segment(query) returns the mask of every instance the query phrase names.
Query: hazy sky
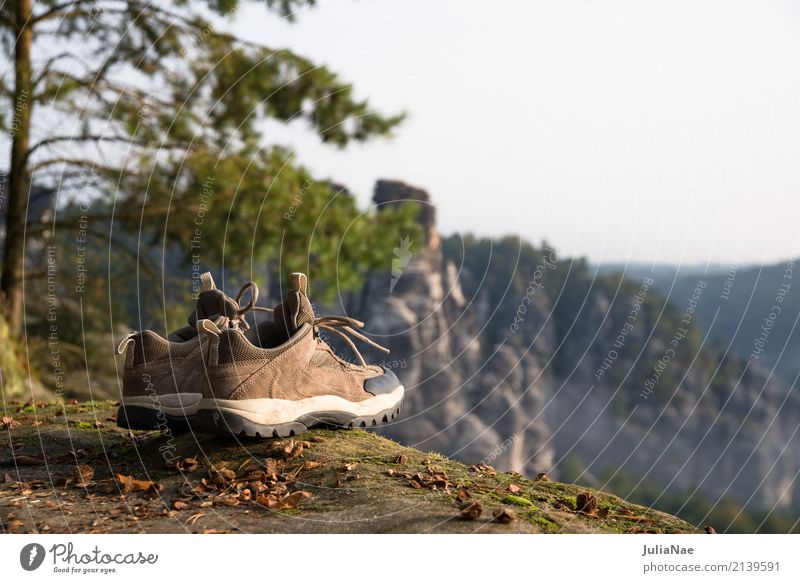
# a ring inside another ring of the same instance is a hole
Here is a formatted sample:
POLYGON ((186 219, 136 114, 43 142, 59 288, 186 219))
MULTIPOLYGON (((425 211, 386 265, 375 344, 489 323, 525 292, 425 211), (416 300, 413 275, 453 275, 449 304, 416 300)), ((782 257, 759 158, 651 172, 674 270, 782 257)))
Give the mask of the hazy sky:
POLYGON ((470 231, 485 235, 518 233, 536 242, 546 239, 565 255, 587 255, 592 261, 705 262, 762 262, 788 257, 800 251, 798 220, 800 181, 800 5, 792 2, 699 2, 516 1, 512 2, 328 0, 302 13, 294 26, 268 16, 258 4, 243 8, 231 26, 237 33, 270 46, 286 46, 331 66, 383 112, 407 111, 410 116, 391 141, 376 141, 341 152, 326 147, 300 128, 275 128, 265 142, 290 143, 315 174, 343 182, 366 203, 376 178, 397 178, 428 189, 438 207, 442 232, 470 231))

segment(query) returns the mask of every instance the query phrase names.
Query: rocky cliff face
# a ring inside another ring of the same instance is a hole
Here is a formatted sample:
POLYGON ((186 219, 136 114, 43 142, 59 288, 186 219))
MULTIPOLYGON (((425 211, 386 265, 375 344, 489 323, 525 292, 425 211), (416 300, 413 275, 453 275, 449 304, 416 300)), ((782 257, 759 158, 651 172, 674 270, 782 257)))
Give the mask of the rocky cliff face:
POLYGON ((554 448, 546 442, 549 432, 543 419, 529 413, 543 409, 546 385, 538 359, 532 352, 523 358, 510 346, 490 347, 483 337, 486 312, 491 309, 486 301, 466 298, 461 288, 457 267, 444 257, 435 223, 435 211, 426 192, 398 182, 381 181, 376 185, 374 201, 381 206, 404 200, 418 201, 423 210, 420 217, 425 237, 422 241, 399 242, 393 261, 393 273, 374 274, 363 292, 350 308, 369 323, 369 329, 374 338, 392 350, 383 363, 395 371, 407 387, 406 414, 386 431, 388 435, 419 448, 439 451, 466 461, 485 463, 530 474, 553 465, 554 448))
POLYGON ((391 273, 374 274, 348 310, 366 321, 374 338, 393 350, 383 362, 397 373, 408 389, 404 416, 385 433, 415 447, 440 451, 473 464, 478 461, 531 476, 543 471, 558 475, 567 460, 580 460, 584 480, 601 487, 620 470, 656 483, 666 491, 700 492, 712 500, 729 494, 754 507, 800 507, 796 475, 800 469, 799 400, 796 393, 778 384, 756 364, 706 347, 692 318, 698 303, 714 291, 701 281, 686 297, 663 303, 645 279, 634 281, 595 276, 584 263, 560 260, 553 249, 535 249, 514 239, 493 242, 456 238, 442 242, 436 230, 434 209, 426 192, 399 182, 381 181, 376 186, 374 200, 382 207, 404 199, 419 202, 425 240, 398 242, 391 273))

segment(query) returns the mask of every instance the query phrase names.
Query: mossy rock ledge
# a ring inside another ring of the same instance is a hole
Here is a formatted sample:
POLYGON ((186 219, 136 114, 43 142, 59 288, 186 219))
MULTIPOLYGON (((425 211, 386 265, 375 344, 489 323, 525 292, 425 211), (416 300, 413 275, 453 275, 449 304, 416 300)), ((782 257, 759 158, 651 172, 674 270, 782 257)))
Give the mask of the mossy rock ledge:
POLYGON ((0 527, 3 532, 36 533, 106 533, 129 532, 168 533, 385 533, 592 533, 696 533, 699 529, 671 515, 630 503, 609 493, 543 479, 533 480, 485 466, 468 466, 438 454, 406 447, 368 431, 316 429, 293 438, 260 440, 193 434, 134 433, 116 427, 114 402, 73 402, 67 403, 5 403, 0 441, 0 527))

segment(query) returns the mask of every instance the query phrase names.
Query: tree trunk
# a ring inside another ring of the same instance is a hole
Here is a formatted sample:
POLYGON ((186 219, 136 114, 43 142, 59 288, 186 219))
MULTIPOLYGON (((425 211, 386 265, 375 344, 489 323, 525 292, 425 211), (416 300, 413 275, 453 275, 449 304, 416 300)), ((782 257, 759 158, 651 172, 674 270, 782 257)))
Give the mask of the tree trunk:
POLYGON ((32 8, 32 0, 17 0, 15 17, 17 38, 14 51, 15 83, 11 136, 12 142, 10 169, 8 179, 8 200, 3 263, 0 289, 11 334, 22 335, 23 307, 23 277, 25 242, 25 234, 31 178, 27 162, 29 143, 32 97, 31 49, 33 32, 30 23, 32 8))

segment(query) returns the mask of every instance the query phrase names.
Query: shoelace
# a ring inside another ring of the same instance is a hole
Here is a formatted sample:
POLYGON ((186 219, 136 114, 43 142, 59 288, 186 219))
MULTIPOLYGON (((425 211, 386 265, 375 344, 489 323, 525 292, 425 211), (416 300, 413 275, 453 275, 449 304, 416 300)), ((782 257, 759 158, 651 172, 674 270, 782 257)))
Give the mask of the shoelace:
POLYGON ((364 323, 351 317, 341 316, 322 316, 314 319, 313 325, 316 335, 321 330, 325 330, 341 337, 348 345, 360 362, 361 366, 366 366, 366 362, 353 341, 343 332, 347 332, 357 339, 383 352, 388 354, 390 350, 373 341, 354 328, 364 328, 364 323))
MULTIPOLYGON (((342 338, 353 352, 362 366, 366 366, 366 362, 353 341, 345 332, 368 345, 388 354, 390 350, 372 340, 357 330, 362 328, 366 325, 357 319, 345 316, 321 316, 314 319, 312 323, 315 334, 318 338, 320 330, 325 330, 342 338)), ((237 306, 247 291, 251 291, 251 300, 244 306, 237 309, 236 316, 232 318, 224 315, 219 316, 213 320, 217 328, 230 327, 236 329, 248 330, 250 327, 244 316, 251 311, 261 311, 271 313, 275 312, 273 308, 260 307, 256 305, 259 294, 259 288, 255 282, 251 281, 242 286, 235 299, 237 306)))
POLYGON ((260 311, 272 313, 272 308, 261 307, 256 305, 259 294, 259 288, 255 282, 251 281, 242 286, 236 296, 235 301, 238 307, 235 317, 231 317, 221 314, 213 320, 214 324, 221 329, 229 327, 235 329, 249 330, 250 326, 244 316, 251 311, 260 311), (251 298, 247 305, 243 307, 239 306, 239 302, 249 289, 251 292, 251 298))

